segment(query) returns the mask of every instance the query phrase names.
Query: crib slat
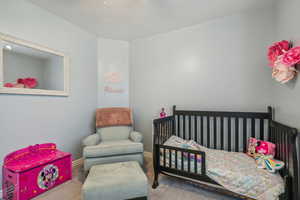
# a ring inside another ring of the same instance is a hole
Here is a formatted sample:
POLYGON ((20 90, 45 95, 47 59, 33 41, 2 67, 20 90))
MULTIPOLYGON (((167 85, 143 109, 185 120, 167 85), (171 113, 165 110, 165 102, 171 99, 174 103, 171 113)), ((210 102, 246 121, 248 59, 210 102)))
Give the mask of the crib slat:
POLYGON ((191 160, 190 157, 190 153, 188 153, 188 171, 189 173, 191 168, 190 164, 191 160))
POLYGON ((171 169, 172 165, 172 159, 171 158, 172 154, 172 150, 169 149, 169 166, 171 169))
POLYGON ((164 140, 163 142, 165 142, 167 137, 168 131, 168 124, 166 121, 163 125, 163 130, 164 138, 163 136, 164 140))
POLYGON ((239 118, 235 118, 235 151, 238 152, 239 150, 239 118))
MULTIPOLYGON (((285 163, 287 167, 288 170, 289 168, 289 163, 290 153, 291 149, 290 151, 290 145, 287 145, 287 147, 286 160, 289 162, 285 162, 285 163)), ((286 140, 285 144, 292 144, 290 143, 289 142, 289 138, 287 133, 286 135, 286 140)))
POLYGON ((190 114, 188 119, 189 123, 189 140, 191 140, 191 133, 192 135, 191 126, 191 116, 190 114))
POLYGON ((283 158, 284 156, 283 142, 283 134, 278 134, 280 139, 280 157, 283 158))
POLYGON ((183 151, 181 151, 181 170, 184 171, 184 160, 183 151))
POLYGON ((159 139, 159 143, 162 144, 162 139, 163 141, 162 134, 162 124, 159 124, 159 128, 158 126, 159 130, 159 137, 160 135, 159 139))
POLYGON ((168 121, 166 121, 164 126, 165 128, 165 135, 164 133, 165 137, 164 142, 167 140, 169 133, 169 125, 168 121))
POLYGON ((203 116, 200 116, 201 124, 201 129, 200 133, 201 131, 200 135, 201 139, 201 143, 199 144, 203 145, 204 144, 203 139, 204 141, 203 137, 204 139, 204 131, 203 120, 203 116))
POLYGON ((266 139, 264 137, 264 119, 260 119, 260 139, 262 140, 266 139))
POLYGON ((168 136, 169 134, 168 138, 172 136, 172 121, 170 121, 168 122, 169 126, 169 133, 168 136))
POLYGON ((282 153, 281 142, 282 144, 281 137, 281 133, 280 135, 279 131, 277 131, 277 136, 279 143, 278 141, 279 153, 279 157, 282 158, 282 153))
POLYGON ((201 154, 201 174, 204 175, 206 174, 206 159, 205 154, 201 154))
POLYGON ((220 118, 221 122, 220 120, 221 125, 220 123, 221 140, 221 150, 224 150, 224 141, 225 143, 224 138, 224 117, 222 117, 220 118))
POLYGON ((180 121, 180 115, 177 115, 177 136, 180 137, 180 132, 181 134, 180 128, 181 119, 180 121))
POLYGON ((194 119, 194 138, 196 142, 200 142, 198 141, 198 137, 197 128, 198 124, 197 121, 198 123, 197 117, 195 114, 194 119))
POLYGON ((194 154, 194 172, 197 174, 198 169, 196 168, 198 167, 197 164, 197 154, 194 154))
POLYGON ((288 151, 287 138, 288 134, 286 131, 283 135, 283 139, 284 151, 284 163, 288 163, 287 160, 288 160, 287 153, 288 155, 288 151))
POLYGON ((167 121, 167 136, 166 141, 170 136, 171 130, 170 129, 170 124, 171 126, 170 122, 172 121, 167 121))
POLYGON ((247 138, 248 140, 247 135, 247 118, 243 118, 243 146, 244 152, 247 152, 247 148, 246 150, 247 146, 247 138))
POLYGON ((214 148, 217 148, 217 128, 216 123, 217 119, 214 115, 213 120, 214 129, 213 127, 214 131, 214 148))
POLYGON ((186 121, 186 117, 187 116, 183 115, 183 139, 186 139, 186 124, 185 126, 186 121))
POLYGON ((175 125, 176 121, 174 117, 174 121, 171 122, 172 126, 172 133, 170 134, 175 135, 176 135, 176 123, 175 125))
POLYGON ((207 116, 207 147, 210 148, 210 116, 207 116))
POLYGON ((251 123, 251 135, 254 139, 255 137, 255 118, 252 118, 251 123))
POLYGON ((166 150, 167 149, 163 148, 163 156, 164 154, 163 158, 164 156, 163 163, 164 167, 166 167, 166 150))
POLYGON ((161 143, 164 143, 164 138, 165 140, 164 135, 164 131, 165 127, 164 124, 166 123, 162 123, 161 126, 161 143))
POLYGON ((178 152, 179 151, 175 150, 175 169, 177 169, 177 164, 178 166, 177 160, 177 156, 178 152))
POLYGON ((228 151, 231 151, 231 117, 228 117, 228 123, 227 121, 228 125, 228 151))

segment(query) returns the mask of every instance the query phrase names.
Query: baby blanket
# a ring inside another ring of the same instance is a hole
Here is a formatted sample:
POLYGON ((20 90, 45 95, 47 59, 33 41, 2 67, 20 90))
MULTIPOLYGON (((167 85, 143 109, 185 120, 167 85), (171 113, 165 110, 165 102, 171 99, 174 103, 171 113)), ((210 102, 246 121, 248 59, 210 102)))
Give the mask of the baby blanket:
POLYGON ((115 108, 105 108, 97 109, 96 114, 96 127, 98 128, 112 126, 129 126, 133 124, 132 116, 131 113, 131 109, 129 108, 113 107, 115 108))

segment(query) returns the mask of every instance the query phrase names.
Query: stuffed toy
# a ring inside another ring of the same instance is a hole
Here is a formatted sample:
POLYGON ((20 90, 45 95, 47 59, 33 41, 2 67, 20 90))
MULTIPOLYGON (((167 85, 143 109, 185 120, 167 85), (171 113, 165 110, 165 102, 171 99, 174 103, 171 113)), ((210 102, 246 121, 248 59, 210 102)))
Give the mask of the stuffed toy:
POLYGON ((256 149, 257 143, 255 138, 249 138, 248 141, 248 149, 247 154, 252 157, 254 157, 256 153, 256 149))
POLYGON ((32 89, 36 87, 37 87, 38 83, 37 79, 36 78, 32 78, 28 77, 30 78, 26 78, 22 79, 22 78, 17 79, 17 83, 6 83, 5 82, 4 87, 13 88, 28 88, 32 89))
POLYGON ((255 157, 256 154, 271 155, 274 157, 275 155, 275 144, 266 141, 258 140, 255 138, 251 138, 251 136, 248 140, 248 149, 247 154, 252 157, 255 157))
POLYGON ((272 155, 270 155, 256 154, 255 159, 257 166, 257 168, 265 169, 270 172, 273 173, 274 173, 278 170, 282 169, 284 166, 284 162, 274 159, 272 155))
POLYGON ((165 118, 167 115, 165 111, 165 108, 162 108, 160 114, 160 118, 165 118))
POLYGON ((275 156, 275 144, 269 142, 263 141, 258 140, 257 143, 256 152, 260 154, 269 155, 275 156))

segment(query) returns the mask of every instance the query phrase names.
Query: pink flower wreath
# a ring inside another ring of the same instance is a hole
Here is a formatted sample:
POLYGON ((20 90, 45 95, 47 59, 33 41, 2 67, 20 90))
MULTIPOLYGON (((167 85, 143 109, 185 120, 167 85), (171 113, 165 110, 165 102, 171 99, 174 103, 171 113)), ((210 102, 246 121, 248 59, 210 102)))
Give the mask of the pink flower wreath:
POLYGON ((283 41, 274 43, 270 48, 269 46, 268 56, 271 68, 272 67, 273 67, 279 56, 283 55, 285 52, 289 50, 290 44, 288 41, 284 40, 283 41))
POLYGON ((300 61, 300 46, 292 48, 285 53, 282 58, 282 63, 288 66, 292 66, 299 63, 300 61))
POLYGON ((268 56, 269 64, 272 68, 272 77, 276 80, 281 83, 285 83, 291 80, 297 75, 297 71, 295 66, 300 63, 300 46, 292 48, 292 44, 286 40, 282 40, 284 41, 277 42, 270 46, 268 52, 268 56))

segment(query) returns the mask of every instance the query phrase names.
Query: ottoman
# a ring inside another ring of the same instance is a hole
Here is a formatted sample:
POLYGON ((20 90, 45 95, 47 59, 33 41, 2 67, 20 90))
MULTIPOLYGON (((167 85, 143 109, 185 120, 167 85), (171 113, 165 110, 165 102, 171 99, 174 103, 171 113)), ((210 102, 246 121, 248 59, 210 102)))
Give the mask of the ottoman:
POLYGON ((138 162, 134 161, 129 162, 124 162, 108 164, 96 165, 91 168, 86 180, 82 188, 82 195, 84 200, 107 200, 142 199, 147 199, 148 189, 147 178, 145 175, 138 162))

